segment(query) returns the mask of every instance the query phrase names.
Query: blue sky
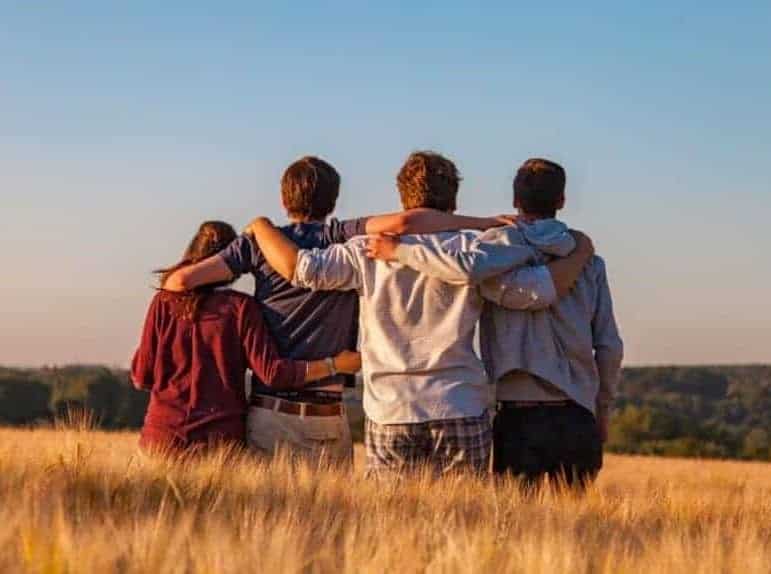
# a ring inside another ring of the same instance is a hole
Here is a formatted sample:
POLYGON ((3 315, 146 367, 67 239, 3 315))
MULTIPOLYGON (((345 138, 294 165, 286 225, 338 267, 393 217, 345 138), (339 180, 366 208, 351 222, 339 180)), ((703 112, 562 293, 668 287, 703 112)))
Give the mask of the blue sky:
POLYGON ((174 261, 201 219, 223 218, 240 227, 258 213, 282 220, 277 183, 286 164, 309 152, 329 159, 344 176, 338 215, 349 216, 399 209, 393 178, 401 162, 413 149, 433 148, 455 159, 464 174, 460 210, 477 215, 510 211, 513 170, 527 157, 537 155, 559 160, 568 170, 568 203, 563 218, 589 233, 607 260, 630 364, 771 361, 771 305, 768 301, 771 193, 771 6, 767 2, 721 3, 487 3, 425 2, 226 3, 138 2, 5 2, 0 7, 0 183, 3 224, 0 228, 0 363, 33 364, 87 361, 125 364, 131 355, 151 292, 150 269, 174 261))

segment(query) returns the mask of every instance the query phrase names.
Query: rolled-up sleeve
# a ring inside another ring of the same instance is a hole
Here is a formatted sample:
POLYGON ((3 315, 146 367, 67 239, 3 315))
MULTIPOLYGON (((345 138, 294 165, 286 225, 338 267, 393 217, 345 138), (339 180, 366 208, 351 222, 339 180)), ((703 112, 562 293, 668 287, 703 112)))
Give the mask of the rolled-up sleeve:
POLYGON ((259 263, 259 253, 256 249, 253 241, 246 235, 241 235, 230 243, 225 249, 220 252, 220 255, 232 273, 236 278, 244 274, 251 272, 259 263))
POLYGON ((314 290, 359 290, 361 286, 361 274, 357 257, 355 251, 357 247, 350 243, 334 245, 326 249, 301 250, 298 254, 293 280, 293 284, 298 287, 314 290))
POLYGON ((557 301, 557 292, 549 270, 545 265, 539 266, 530 266, 514 270, 485 281, 480 287, 480 293, 485 299, 503 307, 513 310, 524 310, 533 311, 545 309, 557 301))

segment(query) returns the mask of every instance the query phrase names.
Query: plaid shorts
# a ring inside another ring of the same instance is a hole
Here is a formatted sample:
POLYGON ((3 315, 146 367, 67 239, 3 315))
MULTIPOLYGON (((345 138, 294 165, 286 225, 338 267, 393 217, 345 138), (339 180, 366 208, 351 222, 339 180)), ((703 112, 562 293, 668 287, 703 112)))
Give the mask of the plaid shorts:
POLYGON ((492 426, 488 413, 484 412, 481 416, 404 424, 379 424, 367 418, 365 430, 365 445, 368 476, 386 471, 396 473, 427 466, 433 473, 438 474, 464 470, 479 473, 489 473, 492 437, 492 426))

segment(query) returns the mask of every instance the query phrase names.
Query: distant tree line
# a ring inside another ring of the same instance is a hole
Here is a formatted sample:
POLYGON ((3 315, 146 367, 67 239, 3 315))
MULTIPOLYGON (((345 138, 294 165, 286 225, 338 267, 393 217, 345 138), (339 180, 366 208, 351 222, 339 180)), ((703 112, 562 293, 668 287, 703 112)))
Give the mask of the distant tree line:
POLYGON ((139 428, 142 424, 150 395, 136 390, 130 385, 127 371, 91 365, 73 365, 64 367, 33 369, 16 369, 0 367, 0 424, 11 425, 30 425, 44 423, 60 418, 73 411, 90 411, 101 427, 111 429, 139 428))
MULTIPOLYGON (((733 458, 771 460, 771 366, 722 367, 651 367, 626 369, 610 428, 608 449, 615 452, 671 456, 733 458)), ((27 369, 0 368, 0 425, 31 425, 50 422, 72 410, 90 411, 101 426, 108 429, 132 429, 141 427, 149 396, 132 388, 126 371, 98 366, 75 365, 57 368, 27 369)), ((356 437, 363 426, 359 403, 354 396, 347 399, 356 437)))
POLYGON ((651 367, 626 369, 609 434, 609 449, 617 452, 694 457, 737 458, 761 460, 771 460, 771 366, 715 367, 651 367))

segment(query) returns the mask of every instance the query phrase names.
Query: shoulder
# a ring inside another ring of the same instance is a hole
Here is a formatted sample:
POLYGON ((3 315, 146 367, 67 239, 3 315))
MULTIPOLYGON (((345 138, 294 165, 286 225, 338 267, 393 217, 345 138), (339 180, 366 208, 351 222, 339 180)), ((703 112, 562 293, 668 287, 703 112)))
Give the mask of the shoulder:
POLYGON ((329 243, 344 243, 357 236, 365 235, 368 217, 359 218, 344 220, 340 220, 336 218, 332 218, 324 226, 329 243))
POLYGON ((366 258, 367 244, 367 235, 357 235, 344 242, 332 244, 324 250, 335 257, 344 258, 352 260, 366 258))
POLYGON ((239 274, 248 271, 250 267, 257 267, 260 253, 249 235, 241 234, 235 239, 218 254, 232 272, 239 274))
POLYGON ((172 301, 176 299, 177 294, 169 291, 165 291, 161 289, 157 289, 148 306, 148 314, 158 313, 172 301))
POLYGON ((592 267, 598 271, 605 272, 606 264, 604 258, 598 255, 593 255, 590 264, 592 267))
POLYGON ((594 255, 589 262, 587 267, 593 279, 598 282, 607 280, 607 273, 605 260, 599 255, 594 255))

